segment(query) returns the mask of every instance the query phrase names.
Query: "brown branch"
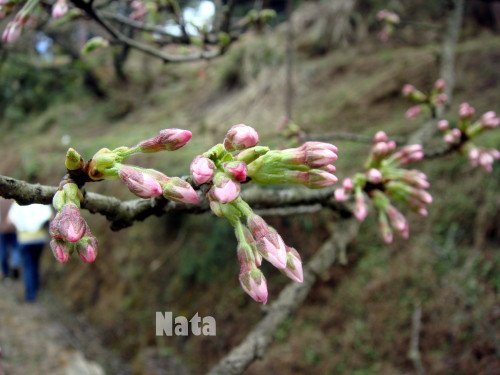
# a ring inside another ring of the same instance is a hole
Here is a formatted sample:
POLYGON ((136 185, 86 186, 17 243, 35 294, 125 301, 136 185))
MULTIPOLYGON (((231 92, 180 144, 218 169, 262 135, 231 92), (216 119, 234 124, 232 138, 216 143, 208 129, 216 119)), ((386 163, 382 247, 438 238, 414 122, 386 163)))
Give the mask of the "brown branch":
MULTIPOLYGON (((173 202, 161 197, 153 199, 135 199, 123 201, 113 197, 87 192, 82 203, 82 208, 94 213, 98 213, 106 217, 110 221, 112 230, 119 230, 132 225, 136 221, 141 221, 150 216, 161 216, 170 212, 189 213, 203 213, 209 210, 208 201, 203 196, 201 204, 196 206, 173 202)), ((350 216, 350 211, 346 205, 337 202, 332 198, 334 188, 318 190, 311 190, 303 188, 291 188, 276 190, 253 187, 245 190, 241 195, 250 205, 257 209, 274 209, 279 208, 282 214, 285 209, 288 214, 307 212, 306 206, 316 209, 318 205, 329 208, 344 217, 350 216)), ((32 184, 9 177, 0 175, 0 196, 14 199, 20 204, 29 204, 33 203, 50 204, 57 188, 38 184, 32 184)))
POLYGON ((269 305, 266 316, 259 322, 238 346, 233 349, 214 367, 209 371, 207 375, 232 375, 241 374, 254 360, 262 358, 267 348, 272 341, 275 333, 282 323, 300 307, 306 298, 317 279, 323 276, 326 271, 332 266, 338 254, 344 251, 350 242, 355 239, 360 225, 354 218, 345 221, 339 222, 331 236, 320 248, 304 268, 304 279, 303 283, 290 282, 281 292, 277 299, 269 305))

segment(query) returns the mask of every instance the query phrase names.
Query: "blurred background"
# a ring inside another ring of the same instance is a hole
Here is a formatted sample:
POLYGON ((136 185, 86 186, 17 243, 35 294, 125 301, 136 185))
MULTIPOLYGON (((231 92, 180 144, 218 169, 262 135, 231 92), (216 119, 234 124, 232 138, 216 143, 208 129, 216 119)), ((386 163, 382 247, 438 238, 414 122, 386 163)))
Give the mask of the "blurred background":
MULTIPOLYGON (((234 22, 243 18, 253 7, 273 8, 277 15, 263 27, 247 29, 221 58, 169 65, 152 57, 115 45, 86 55, 79 53, 88 36, 107 34, 87 18, 60 25, 46 22, 27 30, 15 45, 0 45, 0 174, 57 186, 64 173, 64 154, 70 145, 88 159, 100 148, 130 145, 170 127, 189 129, 194 135, 191 143, 176 152, 136 156, 130 163, 156 168, 170 175, 187 175, 191 158, 223 140, 228 127, 241 122, 258 129, 262 145, 286 148, 289 144, 280 127, 287 115, 305 132, 326 135, 339 131, 371 136, 380 129, 393 136, 409 136, 425 122, 424 118, 409 121, 403 117, 409 103, 401 97, 401 87, 408 82, 422 89, 430 88, 439 75, 442 46, 453 1, 352 0, 292 1, 292 35, 286 27, 286 0, 235 1, 234 22), (377 36, 382 26, 375 16, 383 8, 398 13, 402 21, 385 43, 377 36)), ((466 157, 456 154, 418 165, 429 177, 433 199, 428 219, 410 215, 411 239, 387 246, 380 240, 375 219, 369 216, 355 242, 349 246, 346 265, 336 264, 314 288, 296 314, 281 326, 264 357, 251 365, 246 374, 400 374, 417 373, 408 355, 415 309, 421 307, 420 353, 422 365, 428 374, 500 374, 499 316, 500 170, 497 165, 490 175, 470 166, 466 157)), ((73 373, 146 374, 195 374, 205 372, 241 340, 262 315, 262 309, 239 288, 235 241, 230 224, 209 214, 155 216, 118 232, 111 231, 105 217, 83 213, 101 243, 97 261, 89 265, 74 259, 64 266, 55 261, 48 247, 42 256, 42 292, 35 306, 20 303, 21 285, 14 284, 0 286, 0 360, 6 374, 54 374, 80 367, 73 373), (155 337, 155 311, 172 311, 175 316, 213 316, 217 322, 217 336, 155 337)), ((449 114, 455 117, 459 103, 468 100, 480 113, 499 109, 500 53, 500 1, 466 1, 455 58, 455 88, 449 114)), ((265 217, 307 261, 327 237, 333 215, 328 210, 297 216, 265 217)), ((369 152, 369 144, 331 138, 340 151, 336 174, 343 179, 360 169, 369 152)), ((181 1, 183 17, 199 27, 210 27, 221 2, 181 1)), ((86 190, 127 199, 134 198, 123 185, 105 182, 87 185, 86 190)), ((271 303, 287 282, 285 276, 265 265, 271 303)), ((498 130, 481 141, 485 146, 499 147, 500 137, 498 130)), ((175 34, 176 26, 167 22, 161 25, 175 34)))

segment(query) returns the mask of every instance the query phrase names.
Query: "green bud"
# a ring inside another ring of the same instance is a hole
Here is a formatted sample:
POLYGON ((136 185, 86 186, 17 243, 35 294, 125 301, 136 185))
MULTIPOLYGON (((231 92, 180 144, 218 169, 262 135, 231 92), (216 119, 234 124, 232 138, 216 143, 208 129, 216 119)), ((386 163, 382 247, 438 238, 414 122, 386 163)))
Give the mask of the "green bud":
POLYGON ((92 38, 88 40, 84 46, 82 48, 82 54, 88 54, 98 49, 107 47, 109 46, 109 42, 105 39, 99 36, 92 38))
POLYGON ((75 183, 68 183, 63 186, 63 190, 65 194, 65 203, 71 203, 75 204, 79 209, 82 196, 80 191, 78 187, 75 183))
POLYGON ((84 164, 83 159, 79 153, 75 150, 73 148, 69 148, 66 155, 65 164, 66 168, 71 171, 77 170, 83 168, 84 164))
POLYGON ((239 153, 236 157, 236 160, 246 162, 244 163, 249 164, 254 161, 261 156, 265 154, 270 151, 269 147, 261 146, 256 146, 244 150, 239 153))
POLYGON ((62 210, 63 207, 66 203, 66 192, 65 194, 64 190, 58 190, 55 194, 52 201, 52 204, 55 210, 58 211, 62 210))

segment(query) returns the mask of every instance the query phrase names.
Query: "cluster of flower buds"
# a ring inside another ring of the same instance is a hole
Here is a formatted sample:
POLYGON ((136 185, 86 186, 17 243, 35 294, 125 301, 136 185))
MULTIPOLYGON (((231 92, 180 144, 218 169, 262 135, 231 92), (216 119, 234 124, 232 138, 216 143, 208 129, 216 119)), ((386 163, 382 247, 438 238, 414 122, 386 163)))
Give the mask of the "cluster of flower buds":
POLYGON ((413 85, 409 84, 404 85, 402 91, 403 96, 407 98, 415 104, 406 111, 405 117, 409 119, 413 119, 417 117, 426 110, 428 110, 432 113, 436 112, 436 108, 444 106, 448 100, 447 96, 444 92, 446 85, 445 81, 442 79, 438 79, 435 83, 430 93, 426 94, 414 87, 413 85))
POLYGON ((389 10, 383 9, 378 12, 376 16, 378 21, 382 23, 384 28, 380 31, 378 35, 379 39, 383 42, 387 42, 392 34, 394 33, 396 25, 400 24, 400 16, 395 13, 389 10))
POLYGON ((500 118, 492 111, 485 112, 477 121, 471 121, 476 111, 469 103, 463 102, 459 107, 459 117, 456 126, 452 126, 449 121, 444 119, 439 121, 437 125, 439 130, 443 133, 443 140, 451 147, 459 148, 466 152, 473 167, 482 167, 486 172, 491 172, 493 168, 493 163, 500 158, 500 151, 496 149, 485 149, 474 145, 470 140, 485 132, 497 128, 500 124, 500 118))
POLYGON ((88 163, 88 175, 92 180, 113 179, 119 178, 128 188, 131 192, 139 197, 147 199, 162 196, 173 201, 194 204, 199 204, 199 199, 197 193, 189 183, 178 177, 169 177, 157 170, 128 165, 121 163, 128 157, 137 153, 151 153, 165 150, 173 151, 182 147, 190 140, 192 135, 190 131, 179 129, 164 129, 155 137, 142 141, 132 148, 126 147, 120 147, 114 150, 102 149, 97 152, 88 163))
MULTIPOLYGON (((24 27, 32 18, 31 16, 35 10, 39 3, 39 0, 28 0, 18 12, 12 21, 8 22, 2 34, 2 43, 13 43, 18 40, 21 35, 22 31, 24 27)), ((0 19, 2 18, 14 10, 18 2, 14 0, 0 0, 0 19)))
POLYGON ((59 189, 53 198, 53 206, 58 212, 50 224, 49 231, 51 238, 50 246, 55 257, 60 263, 66 263, 75 250, 84 262, 91 263, 97 258, 98 242, 96 238, 92 233, 88 225, 80 213, 80 205, 83 197, 77 185, 70 180, 65 180, 61 185, 59 189))
POLYGON ((257 146, 259 139, 258 133, 253 128, 243 124, 238 124, 230 128, 225 137, 224 141, 193 160, 190 169, 193 182, 198 185, 207 184, 206 194, 211 209, 217 216, 224 217, 233 225, 238 242, 238 258, 240 262, 240 281, 243 288, 257 302, 267 303, 267 287, 265 278, 259 269, 263 257, 293 280, 302 282, 302 269, 300 257, 296 250, 286 245, 280 235, 261 218, 253 212, 246 202, 240 196, 241 184, 250 181, 263 185, 280 184, 300 184, 312 188, 321 188, 336 183, 334 163, 337 159, 337 148, 330 144, 318 142, 308 142, 297 148, 282 150, 271 150, 267 147, 257 146))
POLYGON ((363 221, 368 215, 368 204, 370 199, 377 211, 382 237, 389 244, 393 239, 393 231, 399 233, 402 238, 408 238, 409 228, 406 218, 399 212, 391 202, 392 201, 405 205, 422 216, 427 216, 427 205, 433 201, 427 190, 430 186, 425 174, 418 170, 409 170, 404 168, 409 164, 422 160, 424 156, 422 146, 418 144, 405 146, 398 150, 395 142, 389 139, 385 133, 381 131, 374 135, 370 157, 366 164, 366 169, 364 173, 357 173, 351 178, 344 179, 341 188, 336 189, 334 196, 337 201, 346 201, 352 198, 354 201, 353 214, 359 221, 363 221))

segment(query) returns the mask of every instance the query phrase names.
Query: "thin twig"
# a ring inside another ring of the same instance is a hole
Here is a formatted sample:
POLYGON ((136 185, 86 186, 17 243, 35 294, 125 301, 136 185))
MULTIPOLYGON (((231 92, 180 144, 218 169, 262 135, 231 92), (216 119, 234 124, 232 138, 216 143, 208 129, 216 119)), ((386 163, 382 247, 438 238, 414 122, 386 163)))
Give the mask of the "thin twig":
POLYGON ((410 346, 408 354, 408 358, 412 360, 413 364, 418 375, 424 375, 425 371, 422 363, 421 358, 419 347, 420 334, 421 326, 421 322, 422 310, 420 305, 417 305, 414 310, 412 317, 411 337, 410 346))

